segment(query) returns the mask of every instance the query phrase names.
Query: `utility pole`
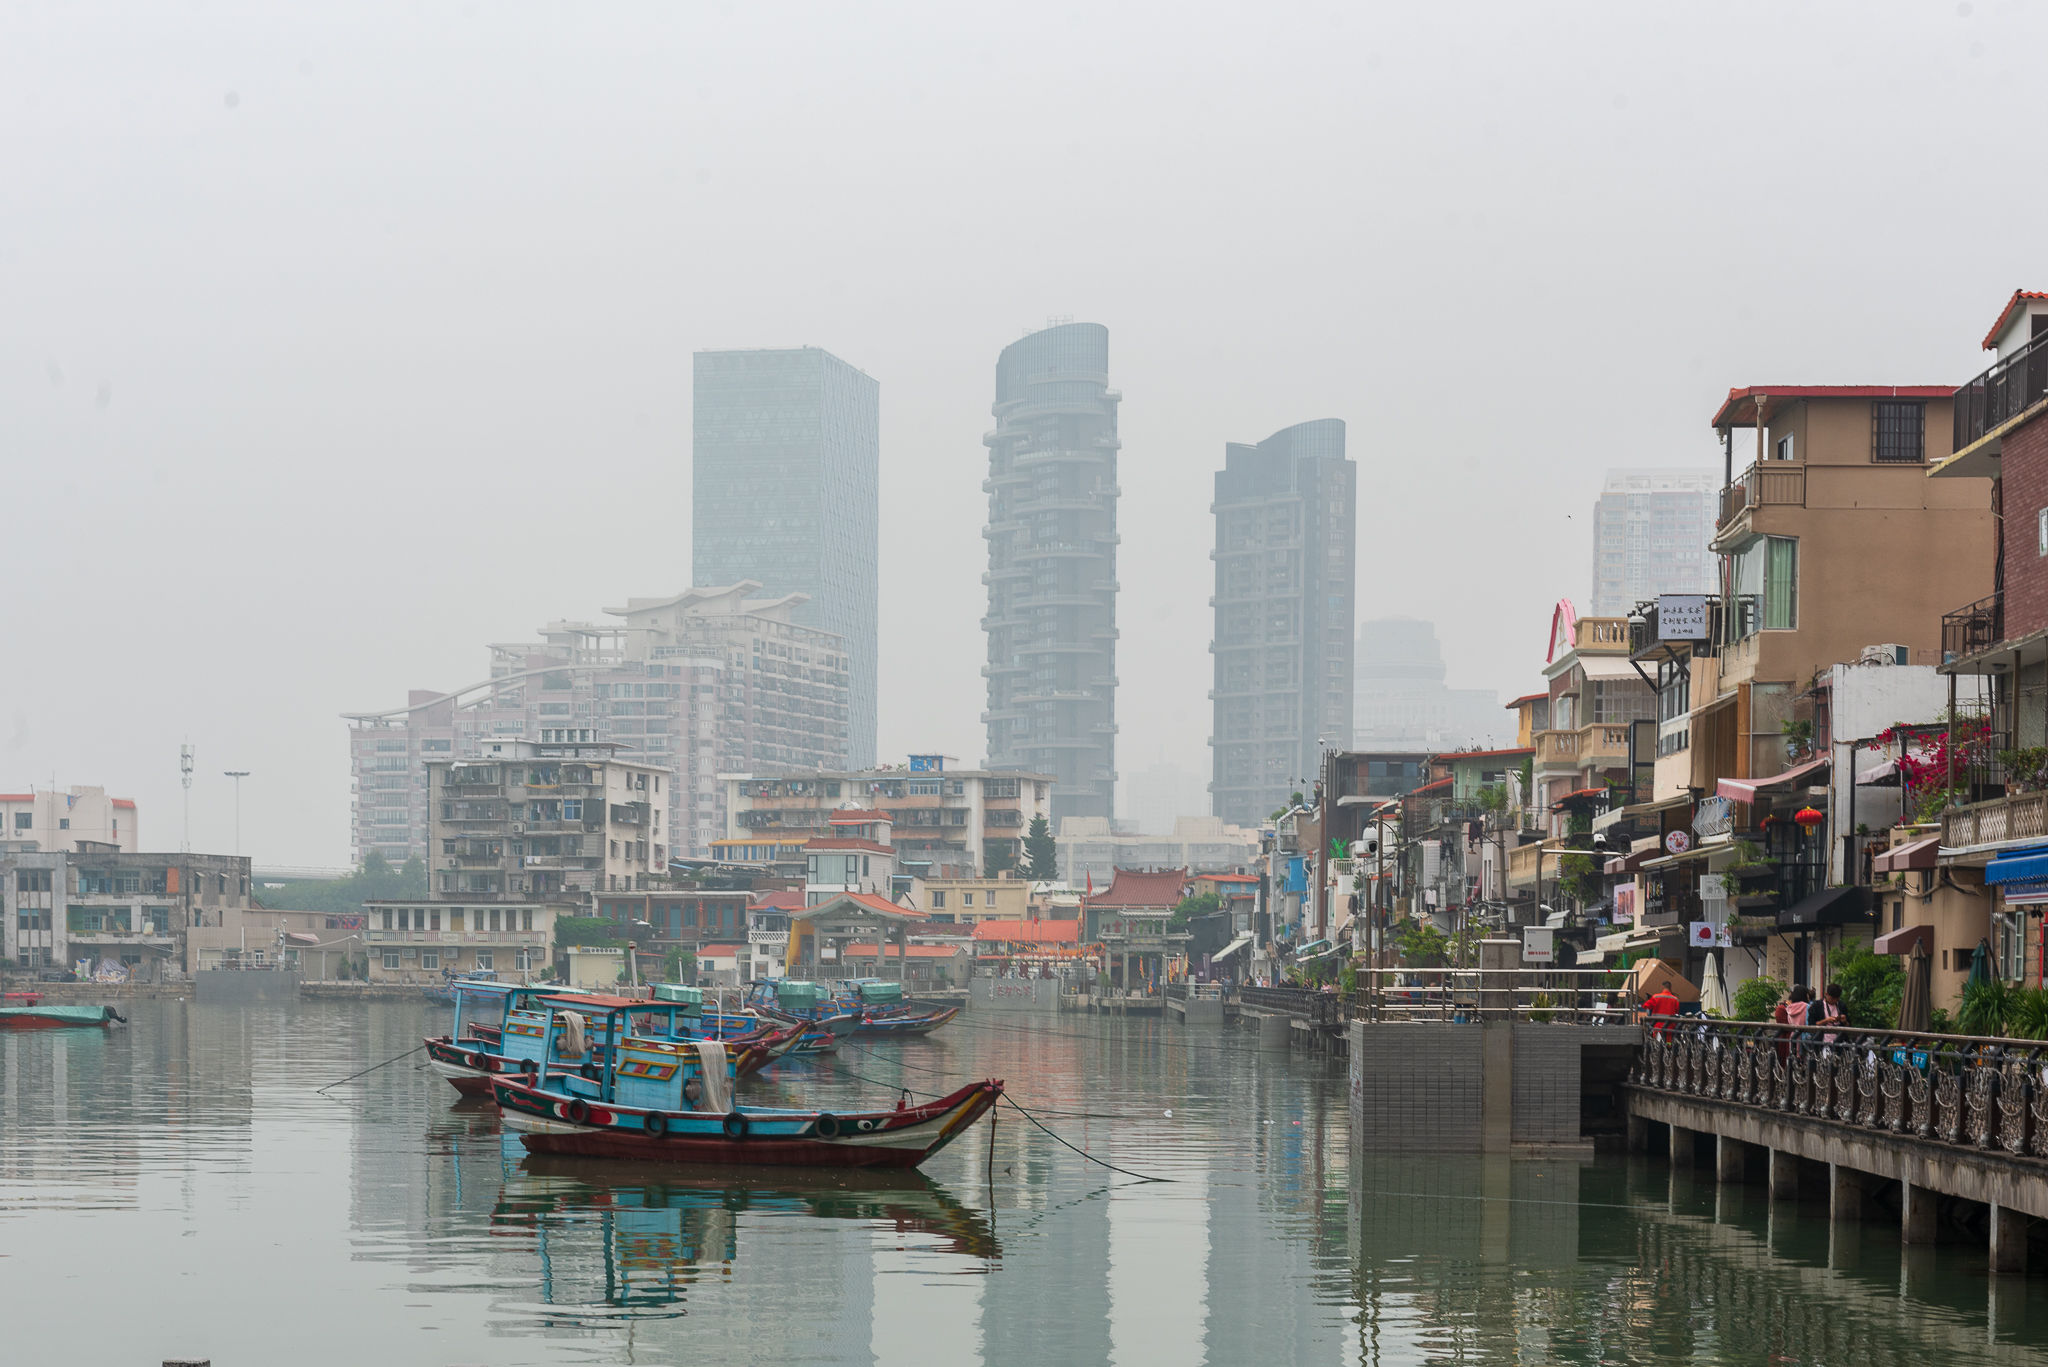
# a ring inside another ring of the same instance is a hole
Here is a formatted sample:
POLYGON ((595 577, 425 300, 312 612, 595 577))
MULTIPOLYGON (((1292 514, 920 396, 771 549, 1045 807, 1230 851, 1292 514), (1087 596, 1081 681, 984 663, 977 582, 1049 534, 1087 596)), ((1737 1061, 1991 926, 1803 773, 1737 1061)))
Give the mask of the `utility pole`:
POLYGON ((237 857, 241 855, 239 826, 240 818, 240 784, 242 779, 250 775, 250 771, 223 771, 225 776, 229 777, 235 781, 235 831, 234 852, 237 857))
POLYGON ((193 748, 189 742, 181 745, 179 764, 183 791, 183 831, 181 851, 187 853, 191 851, 189 818, 190 814, 190 792, 194 776, 195 758, 193 748))

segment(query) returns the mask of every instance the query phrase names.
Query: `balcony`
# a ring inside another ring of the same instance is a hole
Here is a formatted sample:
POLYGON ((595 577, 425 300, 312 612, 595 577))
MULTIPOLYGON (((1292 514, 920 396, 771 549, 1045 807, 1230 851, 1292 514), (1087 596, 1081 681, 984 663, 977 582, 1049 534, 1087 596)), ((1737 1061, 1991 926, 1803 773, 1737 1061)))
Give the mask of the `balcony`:
POLYGON ((2048 792, 2028 792, 1950 809, 1942 814, 1941 846, 1946 848, 1979 846, 2011 841, 2048 839, 2048 792))
POLYGON ((1536 751, 1535 764, 1538 769, 1577 769, 1625 766, 1628 762, 1629 727, 1625 724, 1606 724, 1596 723, 1570 731, 1558 730, 1540 731, 1535 734, 1536 751))
POLYGON ((778 948, 787 946, 789 938, 789 931, 750 930, 747 933, 747 940, 750 945, 778 948))
POLYGON ((1725 527, 1746 510, 1761 506, 1804 506, 1807 474, 1803 465, 1786 462, 1771 462, 1760 465, 1753 465, 1722 491, 1720 513, 1716 527, 1725 527))
MULTIPOLYGON (((1955 391, 1953 407, 1953 450, 1959 454, 1989 436, 2002 436, 2001 428, 2048 397, 2048 334, 2040 334, 1955 391)), ((1996 449, 1988 449, 1986 454, 1997 454, 1996 449)))
POLYGON ((1988 651, 2004 639, 2002 591, 1942 616, 1942 660, 1945 665, 1957 664, 1988 651))

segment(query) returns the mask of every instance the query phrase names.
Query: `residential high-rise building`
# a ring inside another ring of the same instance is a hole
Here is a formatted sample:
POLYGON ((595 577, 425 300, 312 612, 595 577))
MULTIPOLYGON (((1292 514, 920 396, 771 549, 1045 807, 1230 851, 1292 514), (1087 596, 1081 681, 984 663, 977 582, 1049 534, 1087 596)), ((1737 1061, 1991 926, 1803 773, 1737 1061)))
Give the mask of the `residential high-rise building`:
POLYGON ((693 584, 755 582, 773 596, 798 595, 795 621, 841 637, 850 661, 851 701, 844 749, 829 762, 857 768, 875 763, 877 706, 879 505, 879 386, 874 379, 822 349, 703 351, 694 356, 693 479, 693 584))
POLYGON ((359 862, 375 851, 392 863, 429 856, 428 764, 435 760, 478 758, 486 742, 536 739, 568 728, 629 747, 624 756, 664 771, 665 828, 673 854, 704 854, 724 830, 725 786, 716 776, 759 768, 812 770, 835 765, 845 748, 849 721, 848 653, 839 637, 794 621, 801 595, 754 599, 759 584, 746 582, 661 598, 635 598, 609 611, 624 624, 553 622, 542 628, 537 642, 492 645, 489 678, 450 693, 414 690, 405 707, 349 717, 351 762, 355 785, 354 854, 359 862))
POLYGON ((1255 445, 1227 444, 1225 468, 1216 475, 1213 511, 1216 518, 1213 662, 1212 813, 1229 822, 1254 827, 1317 775, 1322 745, 1344 749, 1352 729, 1356 466, 1345 455, 1345 423, 1323 419, 1288 427, 1255 445))
POLYGON ((983 438, 989 450, 989 545, 987 637, 987 745, 989 766, 1052 774, 1054 815, 1112 817, 1115 781, 1116 599, 1118 392, 1108 387, 1106 327, 1069 322, 1031 334, 1003 349, 997 364, 994 430, 983 438))
POLYGON ((1406 618, 1383 618, 1361 623, 1358 633, 1353 749, 1378 753, 1404 751, 1436 752, 1471 746, 1489 747, 1514 743, 1513 719, 1503 711, 1497 694, 1491 690, 1450 688, 1446 684, 1446 668, 1432 622, 1406 618))
POLYGON ((1707 550, 1715 528, 1719 482, 1711 470, 1610 469, 1595 509, 1591 616, 1626 616, 1635 604, 1665 594, 1707 594, 1715 591, 1716 558, 1707 550))

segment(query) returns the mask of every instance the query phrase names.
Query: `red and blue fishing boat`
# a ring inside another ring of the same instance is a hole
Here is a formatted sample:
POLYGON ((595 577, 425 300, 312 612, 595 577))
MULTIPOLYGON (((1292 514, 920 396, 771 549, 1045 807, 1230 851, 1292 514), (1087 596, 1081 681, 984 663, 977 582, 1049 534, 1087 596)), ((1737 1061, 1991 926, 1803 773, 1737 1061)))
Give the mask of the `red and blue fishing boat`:
POLYGON ((450 1035, 424 1040, 432 1067, 463 1095, 484 1095, 493 1077, 538 1069, 550 1008, 571 1013, 560 1038, 555 1040, 554 1068, 594 1071, 619 1039, 633 1035, 675 1042, 721 1037, 730 1046, 725 1057, 731 1081, 748 1076, 796 1047, 802 1028, 755 1020, 750 1030, 728 1036, 715 1026, 705 1031, 700 1020, 702 991, 664 985, 655 1000, 567 992, 560 988, 469 983, 457 997, 457 1020, 450 1035), (472 1021, 464 1034, 463 1011, 487 1004, 495 996, 501 1002, 499 1019, 493 1027, 472 1021))
MULTIPOLYGON (((490 1087, 505 1124, 533 1153, 677 1163, 866 1168, 913 1168, 954 1140, 1002 1098, 1004 1082, 986 1078, 929 1103, 911 1106, 906 1096, 894 1109, 843 1113, 798 1109, 743 1107, 733 1101, 722 1064, 726 1045, 719 1041, 670 1042, 626 1037, 595 1072, 557 1072, 546 1063, 552 1047, 543 1048, 540 1069, 529 1075, 493 1076, 490 1087)), ((551 1001, 542 1042, 551 1047, 565 1012, 551 1001)))
POLYGON ((906 1000, 902 983, 878 979, 857 979, 843 982, 835 998, 841 1005, 859 1014, 853 1032, 860 1035, 899 1036, 927 1034, 952 1020, 962 1009, 958 1006, 923 1006, 906 1000))

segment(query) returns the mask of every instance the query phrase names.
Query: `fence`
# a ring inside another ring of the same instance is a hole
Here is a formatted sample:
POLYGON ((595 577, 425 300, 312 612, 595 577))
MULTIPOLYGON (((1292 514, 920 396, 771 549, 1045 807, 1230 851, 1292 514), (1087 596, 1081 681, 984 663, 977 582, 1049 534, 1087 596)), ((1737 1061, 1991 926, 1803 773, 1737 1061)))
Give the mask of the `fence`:
POLYGON ((1242 1006, 1263 1010, 1280 1012, 1305 1017, 1317 1025, 1337 1024, 1340 1014, 1340 1001, 1338 995, 1311 989, 1245 986, 1239 989, 1239 1001, 1242 1006))
POLYGON ((1643 1041, 1631 1081, 1646 1088, 1942 1142, 1965 1148, 2048 1159, 2048 1043, 1836 1027, 1826 1032, 1733 1022, 1680 1020, 1643 1041))
POLYGON ((1484 1019, 1516 1019, 1541 1023, 1551 1021, 1585 1024, 1627 1024, 1634 1021, 1638 1002, 1611 969, 1442 969, 1369 970, 1360 975, 1364 985, 1345 996, 1346 1009, 1354 1018, 1371 1021, 1394 1020, 1474 1021, 1484 1019))

